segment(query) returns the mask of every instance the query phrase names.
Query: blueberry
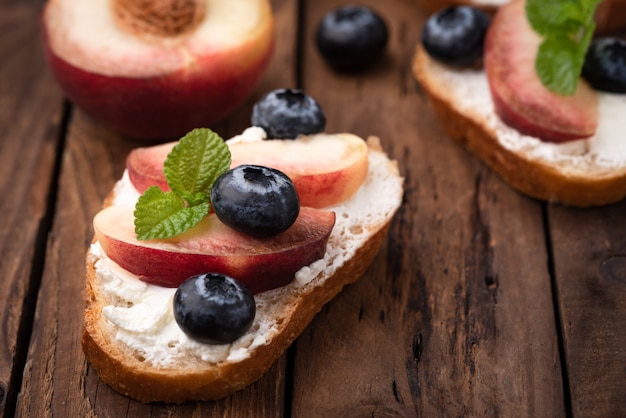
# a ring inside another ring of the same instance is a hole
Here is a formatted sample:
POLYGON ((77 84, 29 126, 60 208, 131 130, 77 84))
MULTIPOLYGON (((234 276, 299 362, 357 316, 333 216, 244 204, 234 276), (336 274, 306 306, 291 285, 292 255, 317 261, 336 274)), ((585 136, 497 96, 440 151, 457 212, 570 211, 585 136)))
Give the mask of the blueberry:
POLYGON ((256 102, 253 108, 251 120, 252 125, 263 128, 270 139, 294 139, 299 135, 306 135, 318 133, 324 131, 326 123, 326 117, 319 104, 310 96, 298 89, 279 89, 270 92, 256 102))
POLYGON ((488 16, 478 9, 466 6, 452 6, 441 10, 428 19, 422 31, 422 43, 426 51, 434 58, 446 64, 457 66, 468 66, 473 64, 483 56, 483 47, 485 35, 490 22, 488 16))
POLYGON ((175 319, 182 330, 189 336, 198 341, 211 344, 229 344, 244 334, 252 325, 256 312, 254 297, 248 289, 232 278, 221 274, 208 273, 190 277, 177 288, 173 300, 173 310, 175 319))
POLYGON ((316 33, 316 41, 319 52, 331 67, 339 71, 354 71, 368 68, 376 62, 384 53, 388 38, 388 30, 385 22, 376 12, 364 6, 346 5, 326 14, 318 25, 316 33))
POLYGON ((215 182, 211 191, 211 202, 218 218, 225 224, 239 231, 255 237, 263 238, 275 235, 288 229, 295 221, 299 213, 300 207, 298 195, 294 185, 290 178, 280 171, 272 168, 253 165, 241 165, 230 170, 221 175, 215 182))
POLYGON ((596 39, 592 41, 586 55, 582 73, 583 77, 596 89, 616 93, 626 93, 626 41, 622 39, 606 37, 596 39))

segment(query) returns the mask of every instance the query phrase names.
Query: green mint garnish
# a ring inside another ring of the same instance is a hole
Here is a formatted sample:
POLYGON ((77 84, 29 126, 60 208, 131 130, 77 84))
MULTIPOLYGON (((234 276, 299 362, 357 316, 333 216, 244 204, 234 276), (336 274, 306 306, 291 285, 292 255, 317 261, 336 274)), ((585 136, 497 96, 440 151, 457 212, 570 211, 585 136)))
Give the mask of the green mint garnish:
POLYGON ((149 187, 138 200, 135 207, 135 232, 139 240, 174 237, 188 230, 210 213, 210 192, 214 182, 219 176, 230 168, 231 158, 229 148, 217 134, 209 129, 201 128, 190 132, 181 139, 168 154, 164 164, 164 172, 170 191, 164 192, 156 186, 149 187))
POLYGON ((535 69, 541 81, 547 88, 555 93, 563 95, 574 95, 581 74, 586 52, 595 29, 594 17, 595 9, 602 0, 526 0, 526 15, 533 29, 545 38, 540 46, 535 62, 535 69))

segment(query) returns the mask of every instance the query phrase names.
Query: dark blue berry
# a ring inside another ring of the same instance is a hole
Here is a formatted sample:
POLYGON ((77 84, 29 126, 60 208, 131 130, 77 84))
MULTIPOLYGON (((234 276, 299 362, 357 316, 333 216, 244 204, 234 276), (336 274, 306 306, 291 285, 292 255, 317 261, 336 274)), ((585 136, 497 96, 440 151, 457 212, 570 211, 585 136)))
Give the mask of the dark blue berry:
POLYGON ((626 41, 622 39, 605 37, 607 38, 599 38, 592 41, 586 55, 582 73, 583 77, 587 80, 592 87, 596 89, 616 93, 626 93, 626 41))
POLYGON ((388 38, 388 30, 385 22, 377 13, 367 7, 352 5, 346 5, 326 14, 318 25, 316 33, 316 41, 319 52, 331 67, 339 71, 353 71, 365 69, 373 65, 384 53, 388 38))
POLYGON ((272 168, 253 165, 241 165, 222 174, 215 182, 211 191, 211 202, 218 218, 225 224, 239 231, 255 237, 263 238, 275 235, 288 229, 295 221, 299 213, 300 207, 298 195, 294 185, 290 178, 280 171, 272 168))
POLYGON ((434 58, 449 65, 460 66, 468 66, 477 62, 483 55, 484 38, 489 24, 489 18, 485 13, 475 8, 464 6, 452 6, 441 10, 428 19, 422 31, 422 43, 426 51, 434 58))
POLYGON ((177 288, 173 300, 173 310, 175 319, 182 330, 190 337, 198 341, 211 344, 229 344, 244 334, 252 325, 256 312, 256 306, 253 296, 248 289, 232 278, 221 274, 208 273, 190 277, 177 288))
POLYGON ((310 96, 298 89, 278 89, 269 93, 256 102, 252 110, 251 125, 263 128, 266 132, 269 139, 294 139, 299 135, 306 135, 318 133, 324 131, 326 123, 326 117, 319 104, 310 96))

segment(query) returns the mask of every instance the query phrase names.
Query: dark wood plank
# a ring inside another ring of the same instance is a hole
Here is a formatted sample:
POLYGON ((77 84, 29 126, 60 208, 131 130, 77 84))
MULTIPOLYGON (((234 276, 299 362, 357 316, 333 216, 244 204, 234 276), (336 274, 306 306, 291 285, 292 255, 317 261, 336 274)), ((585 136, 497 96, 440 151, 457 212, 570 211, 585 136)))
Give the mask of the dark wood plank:
POLYGON ((626 201, 601 208, 577 209, 558 206, 551 207, 549 213, 555 273, 561 315, 573 417, 626 417, 626 238, 626 201))
POLYGON ((364 135, 380 135, 384 147, 396 158, 406 179, 406 200, 390 231, 389 238, 366 275, 327 306, 296 345, 293 416, 565 416, 565 410, 550 281, 540 205, 512 191, 468 153, 446 137, 410 73, 410 61, 424 18, 413 2, 399 1, 379 2, 363 1, 379 11, 391 25, 391 36, 387 58, 371 71, 358 76, 338 75, 324 67, 311 40, 320 16, 343 2, 329 0, 307 2, 304 86, 326 108, 330 131, 349 130, 364 135))
POLYGON ((54 227, 48 243, 45 271, 43 276, 27 367, 24 372, 23 388, 18 406, 18 416, 88 416, 91 408, 85 389, 90 376, 80 343, 84 305, 84 285, 85 265, 81 261, 92 237, 91 219, 111 187, 117 174, 123 170, 123 159, 131 144, 120 141, 115 142, 110 133, 78 114, 73 117, 71 129, 64 154, 54 227))
POLYGON ((24 362, 35 301, 40 264, 32 265, 35 255, 43 254, 43 249, 46 218, 48 204, 47 199, 52 184, 56 157, 57 129, 61 115, 62 98, 46 72, 39 43, 38 18, 41 2, 0 1, 0 196, 0 212, 3 218, 0 227, 0 417, 13 410, 18 387, 8 388, 18 383, 21 376, 20 362, 24 362), (13 399, 7 400, 10 390, 13 399), (14 370, 16 360, 18 368, 14 370))
MULTIPOLYGON (((284 415, 286 357, 282 358, 261 380, 245 390, 219 402, 193 403, 182 405, 145 405, 118 394, 101 382, 94 371, 89 366, 81 350, 82 312, 84 305, 84 254, 92 238, 92 218, 100 208, 104 198, 123 171, 126 154, 140 143, 125 139, 106 129, 79 111, 75 111, 69 129, 60 182, 57 209, 51 238, 48 245, 46 266, 41 287, 30 352, 17 412, 17 416, 92 416, 107 417, 167 415, 172 416, 247 416, 272 417, 284 415)), ((277 26, 275 54, 268 70, 252 98, 233 115, 213 128, 225 138, 238 133, 249 125, 250 110, 254 101, 269 89, 295 84, 295 63, 293 59, 297 27, 292 24, 296 19, 297 10, 294 2, 277 0, 273 2, 277 26)))

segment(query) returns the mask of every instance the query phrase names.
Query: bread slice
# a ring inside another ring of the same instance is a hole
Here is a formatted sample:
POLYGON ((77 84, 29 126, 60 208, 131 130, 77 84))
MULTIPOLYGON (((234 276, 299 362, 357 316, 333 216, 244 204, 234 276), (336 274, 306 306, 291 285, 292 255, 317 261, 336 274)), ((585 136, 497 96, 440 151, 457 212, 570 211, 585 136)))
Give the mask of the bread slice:
POLYGON ((435 60, 419 45, 414 56, 412 69, 416 78, 427 94, 444 128, 453 139, 463 144, 514 188, 523 193, 538 199, 582 207, 608 204, 622 199, 626 194, 626 147, 619 144, 619 139, 605 135, 602 114, 608 112, 613 104, 623 104, 624 98, 600 94, 600 125, 598 129, 603 131, 602 139, 598 134, 592 138, 559 145, 546 143, 536 138, 522 135, 502 122, 496 115, 485 74, 481 69, 463 69, 453 68, 435 60))
MULTIPOLYGON (((119 392, 143 402, 162 401, 169 403, 179 403, 192 400, 212 400, 225 397, 259 379, 298 337, 324 305, 334 297, 344 286, 357 280, 365 271, 375 256, 402 201, 403 187, 396 162, 389 159, 383 151, 377 138, 368 138, 369 156, 368 174, 364 183, 353 197, 343 204, 328 208, 336 212, 337 222, 329 239, 324 258, 301 270, 289 285, 255 295, 257 313, 253 326, 246 334, 230 345, 212 346, 187 340, 182 332, 169 333, 167 339, 152 335, 150 329, 142 335, 126 332, 124 323, 106 314, 130 309, 142 300, 135 295, 143 291, 147 285, 137 279, 120 276, 131 291, 119 291, 119 283, 110 277, 111 263, 94 242, 86 255, 86 305, 82 343, 86 356, 103 381, 119 392)), ((132 188, 126 174, 105 201, 105 205, 119 204, 119 197, 132 188)), ((170 321, 166 328, 172 331, 176 326, 170 312, 158 321, 170 321)), ((152 319, 139 315, 145 323, 151 323, 152 319)))

